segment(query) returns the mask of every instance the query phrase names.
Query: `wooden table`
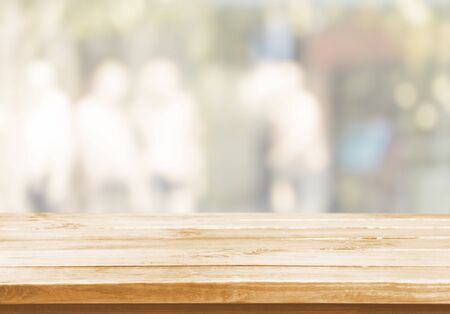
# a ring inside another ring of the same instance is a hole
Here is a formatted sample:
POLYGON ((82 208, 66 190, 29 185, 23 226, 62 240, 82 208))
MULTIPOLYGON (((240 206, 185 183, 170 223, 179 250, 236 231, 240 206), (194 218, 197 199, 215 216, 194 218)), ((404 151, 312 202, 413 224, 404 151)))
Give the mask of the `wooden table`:
POLYGON ((319 215, 227 214, 161 215, 139 214, 77 215, 13 215, 1 214, 0 219, 0 313, 342 313, 450 313, 450 216, 354 215, 319 215))

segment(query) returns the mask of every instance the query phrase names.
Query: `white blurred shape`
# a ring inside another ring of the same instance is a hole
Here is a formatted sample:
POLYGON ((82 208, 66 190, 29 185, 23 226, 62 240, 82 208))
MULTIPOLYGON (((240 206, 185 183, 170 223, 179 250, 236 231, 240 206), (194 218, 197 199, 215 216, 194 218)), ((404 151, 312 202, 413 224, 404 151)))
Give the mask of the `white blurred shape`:
POLYGON ((128 75, 123 65, 114 61, 107 61, 99 66, 94 75, 91 91, 79 104, 76 111, 76 121, 84 186, 87 194, 87 206, 90 211, 144 210, 145 205, 144 197, 141 192, 140 171, 140 166, 135 139, 123 104, 128 88, 128 75))
POLYGON ((307 212, 316 212, 326 210, 326 190, 325 177, 329 159, 324 132, 324 124, 320 106, 314 96, 303 86, 303 73, 297 64, 289 62, 267 62, 258 65, 252 75, 244 81, 240 92, 244 100, 252 106, 260 108, 266 112, 270 136, 270 145, 267 158, 272 180, 271 185, 271 206, 276 211, 286 211, 299 210, 307 212))
POLYGON ((139 80, 135 106, 135 118, 142 141, 146 169, 152 191, 155 209, 160 209, 172 211, 192 211, 197 203, 199 195, 199 187, 202 175, 202 160, 199 133, 199 123, 193 100, 189 93, 182 89, 180 81, 180 75, 177 66, 169 60, 162 59, 151 61, 144 67, 139 80))
POLYGON ((426 24, 431 21, 432 17, 432 12, 429 6, 426 1, 420 0, 399 0, 398 5, 400 9, 407 21, 416 26, 422 26, 426 24))
POLYGON ((437 100, 450 114, 450 78, 448 74, 444 73, 439 73, 434 79, 432 83, 432 91, 434 99, 437 100))
POLYGON ((438 122, 438 116, 436 108, 431 104, 427 103, 423 103, 425 104, 420 105, 417 110, 415 114, 415 121, 418 128, 424 131, 428 131, 431 130, 436 127, 436 126, 438 122))
POLYGON ((56 74, 52 66, 45 61, 37 61, 30 64, 27 69, 27 77, 26 112, 24 124, 26 167, 26 176, 29 188, 29 195, 33 209, 43 211, 60 209, 68 195, 69 176, 73 157, 73 140, 70 105, 67 96, 56 86, 56 74))

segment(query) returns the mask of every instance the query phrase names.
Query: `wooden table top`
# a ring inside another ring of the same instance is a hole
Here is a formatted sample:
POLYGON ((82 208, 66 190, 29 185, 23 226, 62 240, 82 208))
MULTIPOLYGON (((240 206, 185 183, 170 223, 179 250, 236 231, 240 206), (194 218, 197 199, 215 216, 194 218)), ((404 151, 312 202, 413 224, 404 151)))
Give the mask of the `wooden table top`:
POLYGON ((374 303, 383 304, 406 303, 450 303, 450 216, 372 215, 325 214, 321 215, 229 214, 158 215, 146 214, 54 214, 36 215, 0 214, 0 304, 101 303, 374 303))

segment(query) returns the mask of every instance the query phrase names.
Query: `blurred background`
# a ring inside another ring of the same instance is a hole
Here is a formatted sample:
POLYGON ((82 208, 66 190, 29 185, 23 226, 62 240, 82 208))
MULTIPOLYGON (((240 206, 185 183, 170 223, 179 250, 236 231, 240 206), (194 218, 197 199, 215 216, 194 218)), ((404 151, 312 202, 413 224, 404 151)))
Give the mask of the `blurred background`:
POLYGON ((47 0, 1 0, 0 5, 0 211, 115 212, 119 211, 176 212, 385 212, 438 213, 450 212, 450 2, 446 0, 276 0, 47 0))

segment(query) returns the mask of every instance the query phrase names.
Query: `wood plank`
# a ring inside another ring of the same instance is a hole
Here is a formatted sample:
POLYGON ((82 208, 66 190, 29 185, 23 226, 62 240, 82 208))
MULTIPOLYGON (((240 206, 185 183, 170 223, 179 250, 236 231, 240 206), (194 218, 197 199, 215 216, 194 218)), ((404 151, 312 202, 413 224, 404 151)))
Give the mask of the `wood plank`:
POLYGON ((66 250, 3 250, 0 255, 0 267, 29 266, 166 266, 202 265, 225 266, 239 265, 246 266, 319 266, 323 267, 330 266, 351 266, 358 267, 385 266, 412 267, 416 266, 445 267, 450 265, 450 249, 384 249, 362 250, 293 250, 285 246, 275 249, 260 247, 248 249, 238 247, 229 250, 218 247, 207 249, 186 248, 182 250, 176 249, 153 247, 145 249, 136 249, 132 248, 120 249, 66 250))
POLYGON ((436 230, 445 231, 450 229, 450 219, 437 217, 409 218, 381 218, 369 216, 365 218, 358 216, 354 217, 346 215, 326 216, 319 218, 308 217, 274 218, 279 216, 263 214, 253 216, 243 215, 234 215, 227 218, 223 215, 187 216, 181 219, 176 216, 127 216, 117 215, 110 216, 84 215, 74 216, 50 215, 24 216, 22 220, 18 215, 11 217, 0 217, 0 229, 3 235, 13 234, 26 236, 22 231, 27 230, 45 234, 49 231, 54 234, 62 231, 71 235, 82 232, 91 232, 95 230, 96 234, 101 236, 103 232, 111 232, 118 233, 132 231, 137 233, 146 231, 145 236, 162 230, 171 231, 177 230, 182 231, 182 237, 189 236, 189 230, 226 230, 243 231, 261 230, 290 231, 288 230, 311 232, 322 230, 325 234, 331 228, 332 232, 339 231, 353 231, 370 230, 403 231, 407 230, 417 232, 421 230, 436 230))
POLYGON ((7 241, 28 240, 26 241, 39 240, 95 240, 118 239, 206 239, 233 239, 237 240, 250 239, 290 239, 295 238, 315 240, 316 239, 327 239, 331 240, 338 239, 371 238, 431 238, 450 240, 450 229, 446 228, 439 228, 431 226, 426 228, 371 228, 367 227, 353 228, 279 228, 272 227, 260 228, 221 228, 217 227, 209 228, 205 227, 201 228, 134 228, 117 228, 105 229, 101 227, 86 228, 81 230, 60 228, 40 230, 25 226, 21 229, 14 230, 0 229, 0 240, 7 241), (27 229, 27 233, 22 231, 27 229))
POLYGON ((77 304, 63 305, 39 305, 18 305, 0 306, 0 313, 15 314, 35 313, 44 314, 77 314, 81 313, 88 314, 130 314, 134 313, 165 314, 175 313, 180 314, 206 313, 219 314, 239 314, 243 313, 254 314, 258 313, 285 314, 317 314, 321 313, 336 314, 446 314, 450 313, 450 305, 356 305, 352 304, 338 305, 334 304, 324 305, 311 304, 301 305, 295 304, 275 305, 271 304, 249 305, 194 305, 190 304, 176 305, 114 304, 99 304, 81 305, 77 304))
MULTIPOLYGON (((207 239, 167 239, 137 238, 135 239, 67 239, 63 240, 59 239, 33 240, 33 246, 30 248, 30 240, 0 240, 0 250, 16 251, 25 250, 31 251, 48 250, 81 250, 104 249, 127 249, 131 248, 138 249, 146 249, 154 247, 182 250, 186 248, 205 250, 213 248, 220 248, 226 250, 231 250, 236 248, 236 239, 225 238, 207 239)), ((246 239, 239 239, 239 248, 249 250, 263 248, 270 250, 275 250, 280 248, 280 243, 284 243, 292 250, 314 249, 323 250, 351 250, 374 249, 382 249, 399 248, 396 250, 421 249, 450 249, 450 238, 446 239, 432 237, 410 238, 333 238, 332 240, 324 238, 311 239, 305 238, 268 239, 264 238, 246 239)))
POLYGON ((227 215, 220 214, 192 215, 181 217, 174 215, 76 215, 40 214, 42 215, 24 215, 0 216, 0 240, 38 240, 75 239, 80 240, 123 239, 146 239, 150 237, 157 239, 193 239, 216 238, 244 239, 267 238, 302 238, 306 239, 323 238, 336 238, 340 239, 353 238, 409 238, 436 237, 446 240, 450 239, 449 235, 450 225, 450 216, 422 216, 350 215, 333 215, 303 216, 259 214, 227 215))
POLYGON ((88 227, 93 227, 101 229, 110 228, 132 229, 157 227, 158 228, 232 228, 236 229, 243 228, 348 228, 356 227, 377 228, 398 228, 402 229, 411 227, 420 228, 441 227, 449 229, 450 215, 440 216, 396 216, 327 214, 311 216, 301 215, 245 214, 228 215, 212 214, 193 214, 182 217, 175 215, 90 215, 83 214, 77 215, 45 214, 31 215, 0 215, 0 228, 8 229, 21 228, 28 226, 39 229, 49 228, 53 229, 62 228, 67 230, 88 227))
POLYGON ((225 283, 193 283, 143 284, 138 283, 124 284, 56 284, 44 285, 0 285, 1 304, 35 304, 39 303, 52 304, 77 303, 81 304, 96 303, 112 304, 117 303, 157 303, 174 304, 197 303, 230 304, 248 303, 252 304, 265 303, 281 304, 286 303, 318 303, 395 304, 417 303, 422 304, 450 304, 450 290, 448 284, 433 284, 355 283, 283 283, 263 282, 243 283, 239 282, 225 283))
POLYGON ((450 303, 450 216, 421 215, 417 216, 393 215, 308 215, 234 214, 157 215, 135 214, 92 215, 60 214, 28 215, 2 215, 0 217, 0 304, 35 303, 275 303, 450 303))
POLYGON ((68 277, 71 284, 117 284, 140 283, 148 284, 161 283, 257 283, 263 283, 268 281, 276 283, 365 283, 383 283, 406 284, 410 283, 450 285, 450 267, 408 267, 404 268, 394 267, 312 267, 286 266, 234 266, 213 266, 141 267, 10 267, 0 268, 0 276, 2 285, 21 285, 36 286, 68 283, 68 277))

